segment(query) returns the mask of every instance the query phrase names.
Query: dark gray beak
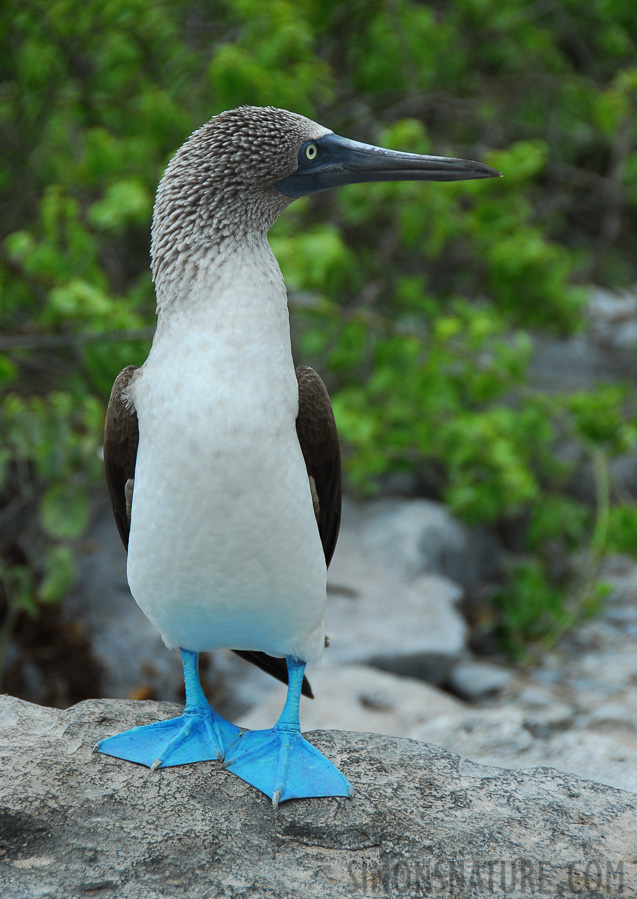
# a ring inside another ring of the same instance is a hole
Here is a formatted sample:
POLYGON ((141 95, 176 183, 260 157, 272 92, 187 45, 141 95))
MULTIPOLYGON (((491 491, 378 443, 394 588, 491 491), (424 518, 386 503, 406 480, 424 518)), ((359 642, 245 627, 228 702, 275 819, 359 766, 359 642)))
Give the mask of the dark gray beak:
POLYGON ((295 198, 329 188, 354 183, 392 181, 454 181, 501 177, 501 173, 486 164, 461 159, 421 155, 389 150, 357 142, 331 133, 317 140, 304 142, 299 151, 297 171, 275 184, 277 189, 288 196, 295 198))

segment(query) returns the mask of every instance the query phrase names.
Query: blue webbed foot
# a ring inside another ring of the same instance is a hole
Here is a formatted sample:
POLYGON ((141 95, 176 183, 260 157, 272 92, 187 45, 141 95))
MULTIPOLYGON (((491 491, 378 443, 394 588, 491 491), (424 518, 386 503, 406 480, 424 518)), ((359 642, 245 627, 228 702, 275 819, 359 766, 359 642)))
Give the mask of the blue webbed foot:
POLYGON ((272 798, 274 807, 288 799, 336 796, 353 796, 353 789, 345 776, 321 753, 301 736, 299 720, 299 706, 302 682, 305 664, 292 658, 287 658, 289 685, 285 706, 278 722, 272 729, 242 733, 228 750, 224 765, 229 771, 272 798))
POLYGON ((94 748, 105 754, 147 766, 154 770, 160 766, 167 767, 208 760, 222 759, 229 746, 241 733, 240 729, 225 720, 210 707, 199 683, 197 654, 182 650, 186 691, 186 707, 182 716, 138 727, 102 740, 94 748))
POLYGON ((108 755, 145 765, 154 770, 159 767, 173 766, 208 760, 221 760, 228 746, 240 733, 239 729, 219 716, 210 707, 199 712, 187 712, 176 718, 137 727, 100 741, 96 746, 96 750, 108 755))
POLYGON ((276 725, 272 729, 246 732, 240 735, 228 752, 224 767, 271 798, 274 806, 289 799, 354 795, 348 779, 322 753, 303 738, 300 732, 276 725))

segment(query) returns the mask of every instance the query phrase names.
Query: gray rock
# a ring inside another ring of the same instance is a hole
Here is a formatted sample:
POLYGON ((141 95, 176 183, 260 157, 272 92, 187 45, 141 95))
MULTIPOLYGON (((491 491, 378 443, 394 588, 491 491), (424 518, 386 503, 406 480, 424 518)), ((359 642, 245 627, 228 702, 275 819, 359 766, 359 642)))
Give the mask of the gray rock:
POLYGON ((449 678, 456 692, 468 697, 474 679, 479 693, 472 701, 484 709, 462 710, 431 718, 412 732, 411 736, 461 752, 477 764, 499 765, 518 769, 547 763, 563 771, 593 778, 597 781, 637 792, 637 660, 633 627, 637 624, 637 566, 632 559, 616 556, 605 560, 599 577, 611 587, 600 614, 593 619, 580 622, 553 647, 538 658, 535 665, 516 672, 511 669, 503 689, 490 693, 479 691, 481 662, 472 675, 473 662, 460 662, 449 678))
POLYGON ((4 899, 76 899, 85 895, 108 899, 230 899, 251 895, 265 899, 397 896, 413 899, 425 896, 508 899, 515 896, 637 895, 634 835, 637 830, 637 799, 630 794, 545 768, 526 772, 499 770, 467 762, 452 753, 405 739, 335 732, 311 734, 312 741, 344 770, 357 789, 354 799, 293 800, 274 811, 266 798, 212 762, 155 772, 91 752, 94 741, 119 729, 173 715, 174 707, 164 704, 93 700, 63 711, 45 709, 7 697, 0 700, 1 809, 0 814, 0 893, 4 899))
POLYGON ((523 716, 525 728, 536 737, 547 738, 556 733, 564 731, 571 727, 575 722, 574 709, 568 704, 555 701, 550 706, 527 712, 523 716))
POLYGON ((516 701, 522 708, 529 709, 544 709, 551 706, 556 700, 555 694, 548 689, 538 685, 528 684, 523 686, 517 693, 516 697, 516 701))
POLYGON ((511 671, 499 665, 479 660, 465 660, 455 666, 450 676, 449 685, 453 692, 467 700, 472 701, 482 700, 499 693, 506 688, 511 679, 511 671))
POLYGON ((562 771, 591 778, 598 782, 637 793, 637 737, 629 730, 621 732, 614 729, 609 733, 573 727, 573 711, 568 705, 556 704, 551 707, 533 712, 525 712, 510 706, 436 717, 415 729, 410 735, 414 738, 459 752, 478 763, 516 769, 524 769, 539 765, 549 764, 562 771))
POLYGON ((588 312, 592 335, 608 349, 615 350, 633 351, 637 345, 637 292, 634 286, 631 291, 626 291, 619 293, 597 288, 593 291, 589 301, 588 312))
MULTIPOLYGON (((637 357, 634 351, 637 341, 637 296, 634 290, 617 295, 597 287, 591 294, 588 311, 590 326, 588 332, 569 338, 556 340, 545 335, 536 335, 534 340, 535 350, 528 374, 531 385, 548 393, 589 391, 604 383, 632 380, 637 376, 637 357)), ((554 449, 560 459, 577 463, 576 471, 568 488, 586 503, 596 504, 596 484, 592 466, 581 462, 581 449, 567 437, 554 449)), ((621 492, 634 494, 637 489, 637 453, 633 451, 625 455, 613 458, 610 463, 612 482, 622 488, 621 492)))
POLYGON ((343 529, 329 573, 329 596, 325 622, 331 643, 324 656, 328 664, 369 664, 401 675, 419 678, 437 684, 445 680, 452 665, 464 654, 467 637, 467 627, 456 607, 463 593, 459 586, 446 578, 436 575, 422 575, 408 582, 388 570, 362 542, 356 529, 346 525, 343 529))
MULTIPOLYGON (((397 676, 366 666, 353 665, 334 667, 320 665, 308 671, 315 696, 313 700, 301 698, 301 722, 304 730, 334 729, 400 736, 406 736, 421 724, 438 716, 466 711, 466 706, 448 694, 419 680, 397 676)), ((280 714, 286 695, 285 686, 275 686, 265 700, 235 722, 240 726, 253 729, 270 728, 280 714)))
POLYGON ((627 370, 634 369, 634 360, 628 360, 616 351, 610 353, 595 343, 587 334, 557 340, 537 335, 534 342, 535 350, 529 369, 529 378, 532 385, 549 393, 560 392, 568 393, 583 390, 591 390, 601 382, 617 381, 626 376, 627 370))
POLYGON ((483 579, 492 577, 497 573, 499 554, 497 542, 487 528, 470 528, 459 521, 444 504, 422 499, 386 498, 362 504, 347 503, 344 507, 344 527, 358 534, 365 551, 401 580, 410 581, 423 574, 438 574, 457 582, 468 592, 472 592, 483 579))

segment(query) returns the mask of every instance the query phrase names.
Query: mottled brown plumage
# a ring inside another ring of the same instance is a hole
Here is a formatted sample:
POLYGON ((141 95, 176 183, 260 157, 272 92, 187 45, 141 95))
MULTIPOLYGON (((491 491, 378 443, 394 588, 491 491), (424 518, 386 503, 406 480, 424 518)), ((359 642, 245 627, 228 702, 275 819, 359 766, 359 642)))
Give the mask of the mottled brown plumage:
MULTIPOLYGON (((317 523, 327 566, 331 561, 338 537, 341 511, 341 469, 339 440, 329 395, 321 377, 310 366, 300 366, 295 370, 299 387, 299 410, 296 423, 297 433, 314 498, 317 523)), ((115 519, 124 547, 128 548, 130 528, 130 496, 133 490, 136 458, 139 437, 137 415, 127 396, 127 389, 138 367, 130 364, 120 372, 113 385, 106 415, 104 435, 104 458, 106 477, 115 519)), ((285 660, 271 657, 262 652, 234 650, 236 654, 285 683, 288 679, 285 660)), ((313 696, 309 682, 304 678, 303 692, 308 698, 313 696)), ((175 472, 178 477, 179 462, 175 459, 175 472)))

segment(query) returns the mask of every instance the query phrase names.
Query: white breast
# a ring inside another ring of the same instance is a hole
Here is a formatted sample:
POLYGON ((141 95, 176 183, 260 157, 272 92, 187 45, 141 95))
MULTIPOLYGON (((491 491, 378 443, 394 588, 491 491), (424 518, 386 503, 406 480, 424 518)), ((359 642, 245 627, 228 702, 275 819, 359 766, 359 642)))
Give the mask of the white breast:
POLYGON ((291 655, 307 661, 318 659, 323 649, 326 570, 306 469, 296 435, 298 389, 291 356, 285 290, 276 262, 267 248, 255 262, 254 250, 200 277, 185 304, 161 318, 153 349, 134 384, 131 397, 138 413, 140 438, 135 476, 127 575, 134 598, 170 647, 200 651, 223 647, 258 650, 277 656, 291 655))

